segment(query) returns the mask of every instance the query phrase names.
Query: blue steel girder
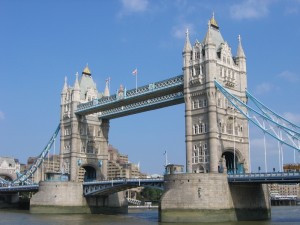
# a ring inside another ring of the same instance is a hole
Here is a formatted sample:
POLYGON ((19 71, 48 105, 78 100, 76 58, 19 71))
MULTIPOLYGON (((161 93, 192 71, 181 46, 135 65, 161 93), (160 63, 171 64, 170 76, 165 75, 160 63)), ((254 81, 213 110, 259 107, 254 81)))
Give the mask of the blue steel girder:
POLYGON ((300 172, 275 172, 273 173, 254 173, 234 174, 229 174, 228 177, 228 182, 231 183, 300 183, 300 172))
POLYGON ((6 186, 0 187, 0 193, 7 193, 24 192, 35 192, 39 190, 39 185, 37 184, 33 184, 35 185, 28 185, 12 186, 8 186, 10 185, 6 186))
POLYGON ((131 188, 138 187, 150 187, 154 188, 163 189, 164 179, 162 178, 157 178, 153 179, 125 179, 113 180, 101 181, 87 182, 83 183, 83 188, 84 196, 93 196, 91 195, 107 196, 117 192, 126 190, 131 188))
MULTIPOLYGON (((287 126, 286 123, 279 123, 279 120, 273 115, 276 113, 271 113, 266 110, 266 107, 256 103, 254 104, 259 108, 255 109, 248 105, 237 97, 232 94, 227 90, 219 83, 215 79, 215 85, 218 90, 227 98, 234 107, 236 109, 246 118, 259 128, 265 133, 269 135, 274 139, 285 145, 290 147, 300 152, 300 133, 298 130, 296 125, 292 126, 291 123, 287 126)), ((249 99, 249 94, 247 94, 247 95, 249 99)))
POLYGON ((250 99, 263 114, 279 124, 284 125, 282 126, 287 127, 294 131, 296 131, 298 132, 293 134, 296 135, 297 135, 299 139, 300 127, 295 124, 292 123, 275 112, 266 106, 257 99, 250 93, 247 90, 246 93, 249 101, 250 99))
POLYGON ((106 119, 111 119, 129 115, 139 113, 156 109, 174 105, 183 103, 184 101, 184 96, 183 92, 178 92, 176 93, 172 93, 167 95, 161 96, 130 104, 125 104, 121 106, 107 110, 103 111, 99 113, 99 118, 106 119))
POLYGON ((23 174, 17 173, 18 177, 14 180, 10 182, 9 181, 9 185, 17 185, 25 183, 26 184, 32 184, 32 183, 29 179, 36 171, 39 166, 41 165, 48 154, 59 132, 60 128, 60 124, 59 124, 54 133, 50 139, 46 146, 29 169, 23 174))
POLYGON ((104 118, 114 118, 122 116, 151 110, 162 107, 183 103, 183 84, 184 80, 183 75, 181 75, 169 79, 153 83, 134 89, 128 91, 124 91, 123 95, 120 96, 117 94, 107 97, 103 97, 99 99, 95 99, 89 102, 85 103, 79 104, 75 113, 79 115, 86 115, 96 113, 100 113, 99 117, 104 118), (120 113, 125 106, 128 110, 123 112, 125 113, 120 113), (113 111, 115 111, 116 115, 113 115, 113 111), (150 101, 147 107, 147 101, 150 101), (163 100, 160 103, 159 100, 163 100), (137 106, 136 108, 133 106, 137 106))

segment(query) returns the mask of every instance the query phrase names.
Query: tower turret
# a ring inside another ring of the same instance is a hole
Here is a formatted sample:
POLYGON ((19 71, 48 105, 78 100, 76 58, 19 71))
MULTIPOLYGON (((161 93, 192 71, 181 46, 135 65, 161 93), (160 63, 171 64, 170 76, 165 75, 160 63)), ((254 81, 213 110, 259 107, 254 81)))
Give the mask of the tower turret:
POLYGON ((191 44, 189 38, 189 30, 187 29, 186 33, 186 37, 185 44, 183 50, 183 61, 184 59, 183 63, 184 67, 188 67, 190 63, 191 59, 191 55, 192 49, 191 44))
POLYGON ((106 81, 106 84, 105 89, 103 95, 103 96, 107 97, 110 96, 109 85, 109 77, 106 81))
POLYGON ((186 34, 186 38, 184 47, 182 55, 183 55, 183 63, 184 85, 185 106, 186 122, 185 121, 186 128, 185 130, 186 134, 186 171, 188 172, 192 172, 192 143, 190 138, 192 135, 192 130, 191 123, 192 125, 191 116, 191 109, 192 111, 191 98, 190 93, 189 84, 192 74, 192 69, 190 68, 192 57, 192 49, 189 38, 189 33, 187 28, 186 34))
POLYGON ((68 89, 67 86, 67 77, 65 77, 64 84, 61 94, 61 103, 62 105, 65 101, 67 94, 68 89))
POLYGON ((80 100, 80 87, 78 79, 78 71, 76 74, 75 84, 74 82, 73 97, 73 101, 79 102, 80 100))
POLYGON ((242 36, 238 35, 238 46, 237 50, 236 63, 239 67, 241 72, 245 72, 246 74, 246 58, 242 45, 241 41, 241 37, 242 36))

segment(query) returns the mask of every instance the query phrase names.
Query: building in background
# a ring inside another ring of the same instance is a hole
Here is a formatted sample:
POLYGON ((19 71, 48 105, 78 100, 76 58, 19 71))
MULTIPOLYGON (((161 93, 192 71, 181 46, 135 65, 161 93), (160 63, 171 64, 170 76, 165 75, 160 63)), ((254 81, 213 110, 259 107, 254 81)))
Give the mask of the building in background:
MULTIPOLYGON (((107 179, 131 178, 146 178, 145 174, 140 172, 139 165, 135 164, 129 162, 127 155, 121 153, 115 148, 111 145, 109 145, 109 152, 108 167, 107 172, 108 176, 107 179)), ((51 155, 47 157, 31 178, 33 183, 37 183, 41 181, 47 180, 47 174, 60 174, 65 173, 59 169, 61 164, 59 155, 51 155)), ((30 169, 30 168, 34 163, 38 157, 29 157, 27 161, 27 165, 26 165, 24 170, 30 169)), ((82 182, 84 181, 85 173, 84 167, 79 170, 79 175, 78 180, 82 182)), ((13 160, 10 160, 9 163, 3 163, 8 165, 13 164, 13 160)), ((20 171, 20 164, 17 170, 20 171)), ((0 163, 1 166, 1 160, 0 163)))
POLYGON ((146 178, 146 174, 141 173, 139 167, 139 165, 137 164, 130 163, 128 159, 128 155, 125 155, 121 153, 115 148, 111 145, 109 145, 108 150, 108 162, 107 175, 107 179, 128 178, 146 178))
MULTIPOLYGON (((62 173, 60 170, 60 159, 59 155, 49 155, 49 157, 47 157, 41 165, 41 166, 37 168, 37 170, 33 175, 31 178, 32 182, 35 183, 39 183, 37 182, 42 181, 46 180, 46 174, 51 173, 57 173, 61 174, 62 173)), ((30 168, 34 163, 37 159, 37 157, 29 157, 27 161, 27 164, 26 169, 30 169, 30 168)))
MULTIPOLYGON (((299 182, 298 184, 268 184, 271 200, 272 205, 292 205, 297 204, 300 200, 300 186, 299 182)), ((286 172, 300 172, 300 164, 285 164, 283 167, 283 171, 286 172)))
POLYGON ((21 168, 21 166, 18 159, 17 159, 10 157, 0 157, 0 177, 6 180, 12 181, 13 180, 17 178, 17 173, 19 173, 21 168))

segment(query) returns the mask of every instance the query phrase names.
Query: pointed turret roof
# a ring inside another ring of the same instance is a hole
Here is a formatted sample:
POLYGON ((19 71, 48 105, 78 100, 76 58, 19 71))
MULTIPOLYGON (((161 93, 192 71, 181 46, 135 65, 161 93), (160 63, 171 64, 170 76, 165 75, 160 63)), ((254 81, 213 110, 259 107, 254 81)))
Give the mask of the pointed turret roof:
POLYGON ((65 93, 67 92, 67 76, 65 76, 63 89, 62 92, 65 93))
POLYGON ((109 77, 106 81, 106 84, 105 89, 103 95, 104 96, 108 97, 109 95, 110 97, 109 84, 109 77))
POLYGON ((238 35, 238 43, 239 41, 237 51, 237 57, 244 57, 245 59, 245 55, 241 42, 241 37, 242 36, 238 35))
POLYGON ((225 42, 220 32, 219 27, 213 13, 213 15, 212 17, 208 22, 208 30, 205 37, 203 41, 204 44, 212 43, 216 45, 216 49, 218 49, 220 47, 221 43, 225 43, 225 42))
POLYGON ((90 68, 89 70, 88 64, 87 64, 82 73, 82 75, 79 82, 80 87, 81 99, 85 99, 85 96, 88 90, 91 89, 92 89, 98 92, 97 89, 96 84, 93 80, 92 76, 91 75, 90 68))
POLYGON ((210 20, 208 23, 208 29, 206 35, 204 39, 204 44, 208 44, 212 43, 211 33, 210 24, 210 20))
POLYGON ((184 47, 183 52, 187 52, 192 50, 191 44, 189 38, 189 31, 187 28, 186 34, 186 38, 184 47))
POLYGON ((83 74, 91 76, 91 72, 88 66, 88 64, 87 64, 82 73, 83 74))
POLYGON ((218 29, 219 29, 219 27, 216 20, 215 21, 214 13, 214 11, 212 17, 210 20, 210 25, 215 28, 218 29))
POLYGON ((76 78, 74 86, 74 90, 80 90, 80 88, 78 78, 78 71, 76 74, 76 78))

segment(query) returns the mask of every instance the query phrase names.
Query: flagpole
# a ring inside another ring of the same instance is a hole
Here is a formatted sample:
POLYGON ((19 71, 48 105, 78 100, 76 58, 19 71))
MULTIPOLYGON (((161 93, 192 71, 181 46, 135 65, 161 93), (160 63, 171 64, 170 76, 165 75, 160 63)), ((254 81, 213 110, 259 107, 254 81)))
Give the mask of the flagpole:
POLYGON ((111 80, 110 75, 108 79, 109 93, 110 91, 110 78, 111 80))
POLYGON ((137 67, 133 70, 132 74, 135 76, 136 80, 136 89, 135 87, 136 90, 136 94, 137 92, 137 80, 138 72, 137 67))
POLYGON ((165 165, 166 167, 168 163, 167 160, 167 153, 166 149, 164 153, 165 157, 165 165))
POLYGON ((137 80, 138 72, 136 72, 136 93, 137 91, 137 80))

